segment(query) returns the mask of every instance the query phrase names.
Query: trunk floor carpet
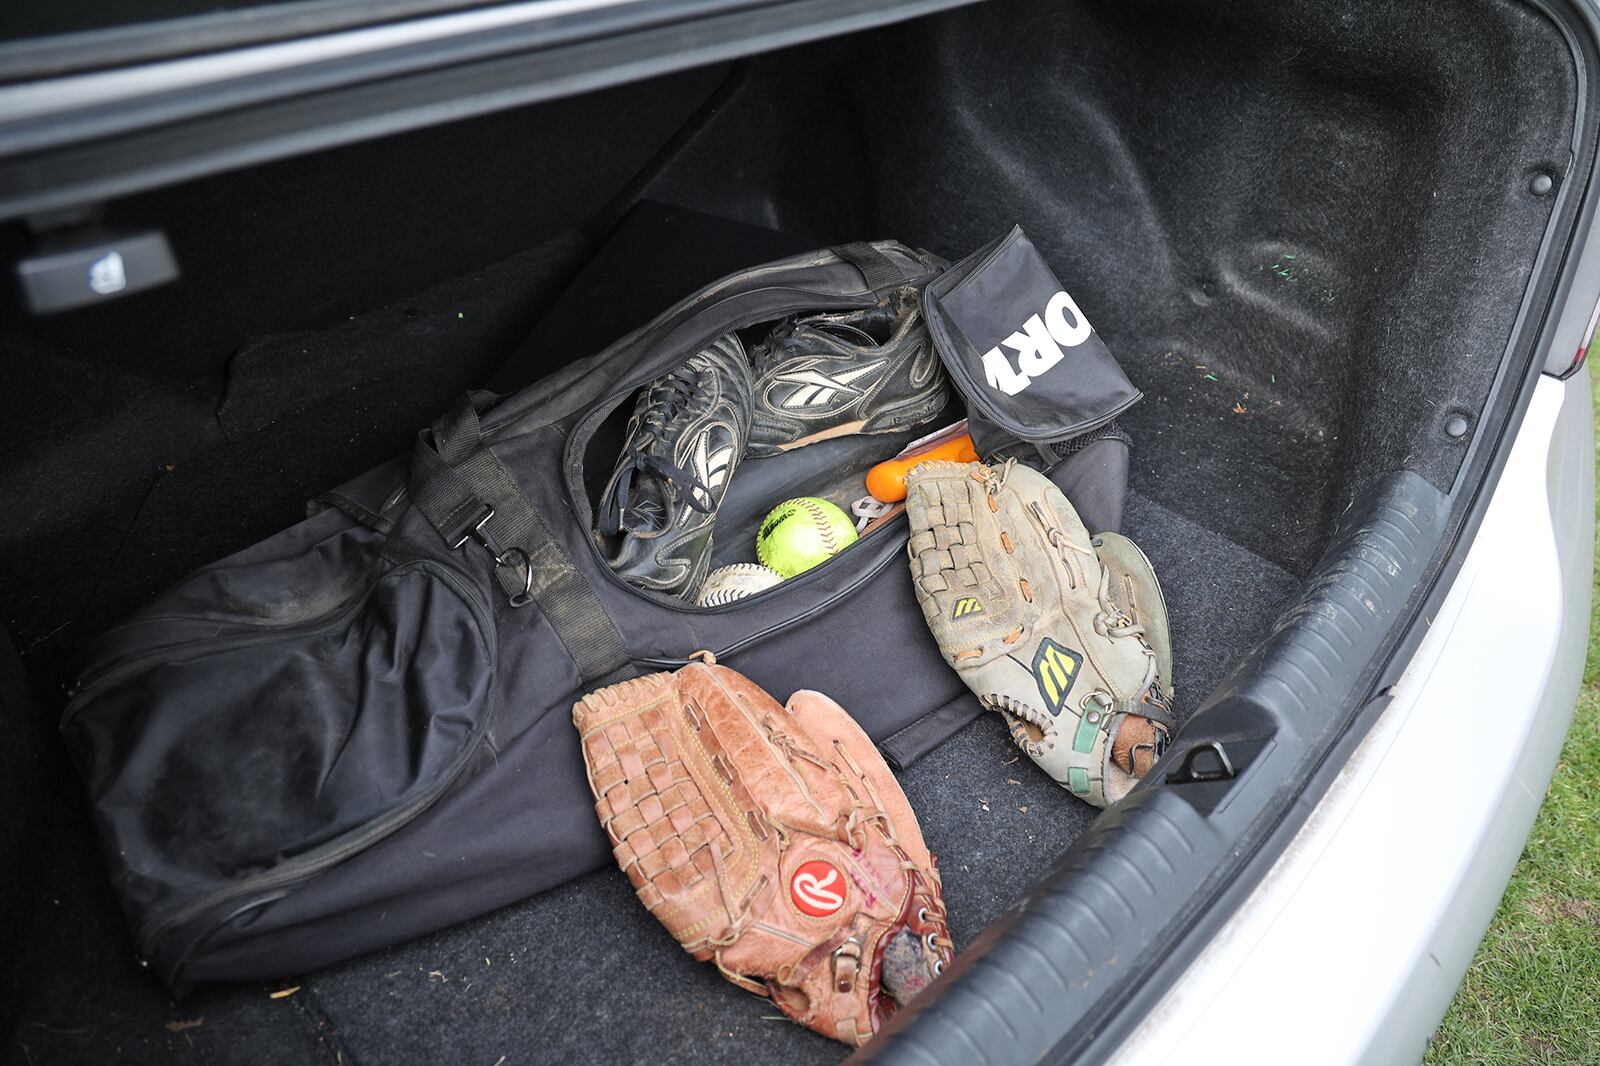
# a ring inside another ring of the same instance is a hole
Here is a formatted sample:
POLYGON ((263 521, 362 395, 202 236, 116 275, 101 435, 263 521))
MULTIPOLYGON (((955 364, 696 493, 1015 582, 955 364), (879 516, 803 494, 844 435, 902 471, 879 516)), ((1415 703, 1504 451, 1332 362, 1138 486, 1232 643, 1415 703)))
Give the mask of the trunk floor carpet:
MULTIPOLYGON (((787 1021, 769 1004, 743 993, 685 954, 637 901, 622 872, 609 867, 479 921, 321 972, 305 982, 318 1007, 359 1062, 446 1058, 461 1062, 575 1061, 835 1061, 844 1048, 787 1021)), ((984 715, 899 776, 933 851, 938 854, 958 951, 971 943, 988 923, 1022 896, 1099 814, 1055 785, 1013 746, 998 715, 984 715)), ((1283 570, 1135 493, 1129 499, 1125 530, 1145 547, 1162 579, 1172 617, 1180 715, 1186 717, 1266 628, 1298 583, 1283 570)))
MULTIPOLYGON (((73 774, 50 724, 54 707, 26 715, 17 745, 0 750, 0 776, 15 783, 23 815, 6 826, 7 854, 27 856, 30 868, 0 888, 4 927, 14 931, 0 1012, 19 1062, 326 1062, 610 1060, 695 1056, 720 1061, 837 1059, 843 1048, 801 1029, 686 956, 637 902, 620 872, 606 868, 524 903, 422 939, 277 985, 204 990, 176 1003, 138 967, 93 843, 73 774)), ((227 443, 161 472, 125 523, 118 551, 82 592, 93 597, 80 628, 97 629, 187 571, 296 521, 304 498, 387 458, 456 391, 487 373, 487 354, 507 349, 548 290, 547 260, 570 263, 575 247, 544 248, 327 331, 252 340, 236 357, 213 429, 227 443)), ((1017 900, 1090 824, 1096 812, 1059 789, 1012 746, 998 717, 986 714, 911 767, 901 779, 941 865, 958 948, 1017 900)), ((1287 571, 1141 494, 1157 487, 1145 471, 1167 458, 1161 442, 1138 437, 1124 529, 1145 547, 1166 587, 1173 626, 1180 715, 1187 715, 1267 626, 1297 583, 1287 571)), ((596 316, 565 312, 562 298, 500 374, 505 385, 605 343, 596 316)), ((601 253, 581 274, 618 299, 632 291, 615 257, 601 253)), ((633 221, 659 247, 654 229, 671 230, 682 246, 687 214, 657 209, 633 221)), ((57 656, 34 653, 27 660, 42 694, 57 677, 57 656)), ((728 270, 710 254, 688 273, 728 270)), ((762 258, 757 248, 736 245, 740 263, 762 258)), ((58 638, 62 652, 79 636, 72 626, 58 638)), ((0 686, 20 686, 19 675, 0 670, 0 686)))
MULTIPOLYGON (((38 865, 26 878, 11 878, 8 928, 21 931, 10 953, 14 1039, 21 1061, 61 1063, 106 1061, 351 1062, 447 1061, 484 1064, 574 1060, 831 1061, 844 1049, 780 1018, 774 1008, 736 989, 684 954, 638 903, 621 872, 608 868, 473 922, 278 985, 202 990, 175 1004, 134 962, 58 744, 42 729, 10 757, 21 762, 9 776, 31 800, 22 845, 38 865)), ((939 854, 958 949, 966 946, 1060 856, 1097 813, 1054 785, 1012 746, 998 717, 985 715, 900 775, 931 847, 939 854)), ((1297 585, 1289 573, 1136 493, 1130 494, 1125 529, 1147 549, 1163 581, 1172 617, 1180 715, 1187 716, 1266 627, 1297 585)))

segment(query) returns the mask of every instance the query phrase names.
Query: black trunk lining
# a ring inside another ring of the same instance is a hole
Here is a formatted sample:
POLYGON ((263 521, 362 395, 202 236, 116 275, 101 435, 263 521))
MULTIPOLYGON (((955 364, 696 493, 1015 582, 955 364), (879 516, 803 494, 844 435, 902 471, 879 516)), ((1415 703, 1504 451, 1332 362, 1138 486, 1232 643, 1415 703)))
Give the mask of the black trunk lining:
MULTIPOLYGON (((1180 713, 1188 714, 1258 637, 1322 549, 1334 520, 1364 486, 1401 465, 1447 484, 1465 445, 1437 432, 1451 413, 1477 414, 1513 319, 1552 201, 1530 192, 1531 176, 1564 180, 1575 86, 1567 50, 1531 6, 1486 0, 1465 15, 1447 3, 1286 4, 996 0, 961 12, 756 59, 686 128, 724 71, 693 73, 221 177, 117 204, 114 223, 167 225, 188 274, 181 285, 56 320, 8 321, 0 345, 0 486, 13 518, 0 537, 0 619, 22 647, 40 704, 28 705, 14 655, 0 646, 0 696, 15 720, 0 766, 13 798, 0 838, 13 875, 0 880, 0 926, 9 932, 0 1029, 21 1062, 288 1062, 834 1059, 842 1049, 799 1029, 681 953, 610 868, 503 911, 410 943, 276 986, 203 991, 175 1004, 135 963, 52 721, 71 648, 186 571, 297 521, 307 498, 395 453, 463 387, 485 380, 585 257, 581 228, 623 189, 808 237, 801 247, 889 236, 958 256, 1021 221, 1147 398, 1121 421, 1136 439, 1125 527, 1150 553, 1170 600, 1180 713)), ((943 869, 958 944, 966 945, 1082 832, 1095 813, 1046 781, 985 714, 901 776, 943 869)), ((657 268, 642 314, 614 302, 601 314, 541 321, 542 343, 503 366, 497 384, 514 387, 599 347, 704 280, 771 255, 759 230, 709 250, 667 218, 658 238, 688 245, 706 277, 657 268)))
MULTIPOLYGON (((135 963, 83 819, 74 783, 51 731, 38 727, 12 756, 22 761, 8 777, 24 799, 22 841, 31 857, 25 875, 8 879, 12 928, 20 930, 12 955, 19 1042, 37 1062, 101 1061, 111 1048, 125 1061, 329 1062, 514 1061, 834 1061, 843 1049, 787 1021, 685 954, 638 903, 621 872, 605 868, 528 901, 424 938, 276 985, 202 990, 175 1005, 135 963), (299 991, 274 1001, 272 991, 297 986, 299 991)), ((899 776, 941 867, 956 943, 962 949, 1049 868, 1098 813, 1060 789, 1013 747, 998 716, 985 714, 899 776)), ((1124 529, 1146 547, 1162 579, 1171 614, 1180 716, 1186 717, 1271 620, 1298 584, 1287 572, 1135 492, 1129 498, 1124 529)))

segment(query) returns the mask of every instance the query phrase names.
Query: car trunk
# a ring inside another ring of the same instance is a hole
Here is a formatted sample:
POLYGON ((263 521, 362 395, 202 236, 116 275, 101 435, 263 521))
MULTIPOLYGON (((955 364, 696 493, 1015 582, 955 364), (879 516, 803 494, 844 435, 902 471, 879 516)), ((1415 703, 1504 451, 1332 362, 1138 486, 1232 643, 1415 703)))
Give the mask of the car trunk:
MULTIPOLYGON (((108 223, 165 229, 185 274, 178 284, 83 312, 0 324, 0 490, 11 518, 0 536, 0 608, 16 654, 5 658, 0 690, 18 699, 0 776, 12 783, 7 831, 11 1026, 32 1060, 427 1060, 836 1058, 841 1052, 688 960, 608 868, 476 921, 268 988, 204 989, 176 1003, 139 971, 117 914, 70 769, 52 730, 77 647, 186 572, 301 519, 306 500, 394 455, 464 388, 523 385, 603 346, 719 273, 803 248, 888 236, 954 259, 1021 223, 1146 398, 1118 421, 1134 442, 1123 528, 1155 562, 1171 609, 1179 719, 1191 717, 1308 592, 1358 504, 1401 471, 1451 493, 1492 397, 1523 341, 1516 333, 1572 160, 1579 91, 1571 49, 1555 21, 1527 4, 1214 4, 994 1, 906 23, 241 170, 113 201, 108 223)), ((1020 757, 995 716, 983 716, 900 775, 942 867, 957 947, 962 950, 1060 860, 1097 816, 1020 757)))

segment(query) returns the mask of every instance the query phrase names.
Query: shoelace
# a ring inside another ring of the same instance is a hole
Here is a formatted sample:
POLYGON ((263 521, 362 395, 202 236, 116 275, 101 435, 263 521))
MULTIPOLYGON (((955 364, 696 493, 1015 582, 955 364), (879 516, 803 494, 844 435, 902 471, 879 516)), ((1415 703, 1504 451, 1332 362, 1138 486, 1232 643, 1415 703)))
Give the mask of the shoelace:
POLYGON ((993 470, 984 480, 985 490, 989 496, 996 497, 1005 486, 1006 482, 1017 463, 1016 457, 1012 457, 1005 460, 997 470, 993 470))
POLYGON ((711 489, 687 470, 654 451, 669 435, 667 431, 695 392, 699 373, 693 366, 685 365, 652 384, 643 421, 619 464, 607 493, 601 501, 598 528, 603 535, 614 535, 622 531, 636 480, 641 476, 655 477, 677 489, 680 497, 690 508, 704 514, 712 512, 716 506, 711 489))
POLYGON ((872 349, 883 347, 871 334, 847 322, 819 317, 792 319, 772 329, 766 341, 754 350, 752 357, 754 375, 758 379, 795 360, 816 356, 835 356, 848 354, 847 349, 855 348, 862 359, 869 358, 872 349), (808 345, 805 341, 813 337, 820 337, 842 347, 835 348, 813 339, 808 345))

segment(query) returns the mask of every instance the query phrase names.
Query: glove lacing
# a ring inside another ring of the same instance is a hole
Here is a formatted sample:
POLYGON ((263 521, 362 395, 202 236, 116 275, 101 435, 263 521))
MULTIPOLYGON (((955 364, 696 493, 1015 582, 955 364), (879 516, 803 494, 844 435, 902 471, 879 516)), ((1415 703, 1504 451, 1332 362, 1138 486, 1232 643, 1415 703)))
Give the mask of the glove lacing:
MULTIPOLYGON (((932 930, 920 934, 922 942, 933 955, 932 971, 935 977, 943 972, 946 956, 954 953, 954 943, 947 934, 948 920, 942 897, 942 882, 935 864, 925 871, 911 859, 895 835, 894 825, 869 780, 847 748, 835 740, 834 751, 868 792, 865 803, 850 790, 853 801, 849 810, 831 825, 812 824, 796 825, 763 810, 760 818, 775 834, 780 856, 788 849, 791 833, 833 838, 861 852, 870 847, 866 829, 875 823, 886 844, 894 851, 912 889, 907 912, 917 914, 917 925, 933 925, 932 930)), ((839 773, 832 764, 799 745, 792 736, 768 716, 760 721, 767 738, 790 757, 810 763, 831 774, 839 773)), ((719 950, 713 953, 713 960, 724 977, 751 993, 771 999, 771 988, 725 967, 719 950)), ((837 948, 835 954, 860 948, 853 935, 837 948)), ((712 941, 717 948, 729 946, 739 938, 736 933, 723 942, 712 941)), ((789 975, 781 972, 774 976, 779 984, 788 984, 789 975)), ((740 913, 752 906, 756 893, 751 893, 740 913)), ((720 857, 713 852, 713 861, 717 862, 720 883, 720 857)), ((884 939, 894 934, 892 929, 884 934, 884 939)), ((797 782, 805 788, 803 776, 797 782)))
MULTIPOLYGON (((925 871, 910 859, 895 834, 893 825, 881 799, 872 788, 871 781, 861 769, 847 748, 835 740, 835 752, 867 790, 872 805, 870 815, 863 819, 859 817, 865 808, 858 803, 854 805, 846 822, 846 833, 852 832, 858 824, 876 822, 880 832, 899 857, 901 869, 909 875, 912 886, 912 902, 917 903, 917 924, 929 925, 931 914, 934 931, 922 935, 924 944, 935 953, 934 975, 942 973, 944 965, 942 952, 954 952, 953 940, 937 930, 948 930, 948 922, 942 896, 942 882, 935 863, 925 871), (923 884, 924 874, 933 884, 923 884)), ((863 834, 862 843, 852 845, 864 849, 865 839, 863 834)))
MULTIPOLYGON (((1097 635, 1113 638, 1134 637, 1147 660, 1146 676, 1139 689, 1140 699, 1128 703, 1154 703, 1160 712, 1166 710, 1166 699, 1161 687, 1154 648, 1145 637, 1146 627, 1130 618, 1117 607, 1110 594, 1111 570, 1102 563, 1096 598, 1100 609, 1091 620, 1097 635)), ((1057 552, 1066 572, 1069 588, 1079 588, 1081 562, 1072 553, 1099 559, 1094 547, 1075 544, 1041 503, 1030 500, 1028 507, 1045 533, 1047 541, 1057 552)), ((1005 461, 1000 468, 978 478, 982 482, 989 497, 991 511, 998 512, 997 497, 1018 460, 1014 457, 1005 461)), ((1033 590, 1023 581, 1023 594, 1031 603, 1033 590)), ((1166 726, 1159 715, 1151 716, 1161 725, 1166 726)), ((1002 540, 1009 547, 1009 537, 1003 533, 1002 540)), ((1124 707, 1125 713, 1140 713, 1124 707)))
MULTIPOLYGON (((1110 569, 1101 563, 1096 599, 1100 610, 1092 617, 1092 626, 1099 636, 1114 638, 1134 637, 1148 661, 1146 677, 1139 690, 1145 697, 1154 696, 1154 701, 1164 706, 1165 701, 1161 693, 1154 648, 1145 637, 1146 627, 1127 616, 1115 603, 1110 594, 1112 576, 1110 569)), ((1070 587, 1077 588, 1077 568, 1071 551, 1098 560, 1098 554, 1093 548, 1074 543, 1057 524, 1052 521, 1045 508, 1037 502, 1030 502, 1029 506, 1045 531, 1047 540, 1057 551, 1066 569, 1070 587)), ((1141 698, 1140 702, 1152 702, 1147 698, 1141 698)))

